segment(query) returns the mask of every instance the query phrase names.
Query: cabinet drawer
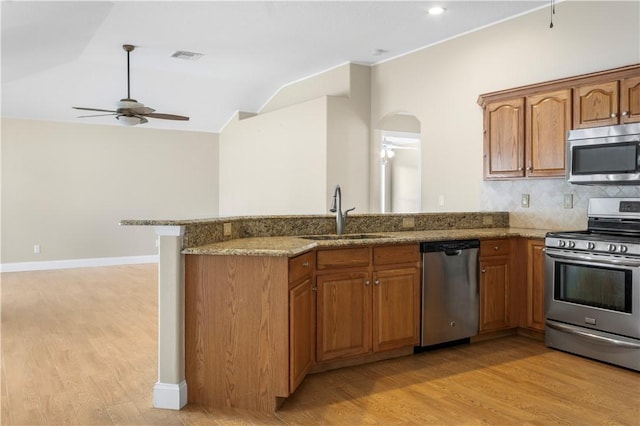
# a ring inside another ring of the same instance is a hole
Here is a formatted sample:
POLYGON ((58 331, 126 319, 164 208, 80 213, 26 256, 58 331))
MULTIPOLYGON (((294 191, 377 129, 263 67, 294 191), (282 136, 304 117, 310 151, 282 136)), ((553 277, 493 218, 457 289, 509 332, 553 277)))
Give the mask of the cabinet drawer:
POLYGON ((348 248, 342 249, 320 250, 317 253, 317 269, 320 270, 338 268, 361 267, 367 267, 370 262, 370 248, 366 247, 362 248, 348 248))
POLYGON ((373 256, 373 261, 374 265, 385 265, 409 263, 414 263, 419 261, 420 257, 420 252, 419 247, 416 243, 411 245, 390 246, 374 247, 373 256))
POLYGON ((293 283, 298 281, 304 278, 310 278, 312 275, 314 263, 314 252, 309 252, 304 254, 303 254, 289 260, 289 283, 293 283))
POLYGON ((508 255, 510 250, 510 243, 509 239, 497 239, 495 240, 482 240, 480 243, 480 257, 504 255, 508 255))

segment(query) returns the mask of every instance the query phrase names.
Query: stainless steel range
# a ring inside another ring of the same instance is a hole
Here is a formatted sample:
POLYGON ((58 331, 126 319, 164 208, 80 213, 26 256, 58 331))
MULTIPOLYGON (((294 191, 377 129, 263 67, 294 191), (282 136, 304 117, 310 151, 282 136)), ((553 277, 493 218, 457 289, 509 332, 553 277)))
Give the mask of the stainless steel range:
POLYGON ((545 268, 545 299, 546 317, 545 340, 547 346, 640 371, 640 198, 594 198, 589 201, 588 214, 588 229, 584 231, 548 233, 545 240, 546 251, 545 268))

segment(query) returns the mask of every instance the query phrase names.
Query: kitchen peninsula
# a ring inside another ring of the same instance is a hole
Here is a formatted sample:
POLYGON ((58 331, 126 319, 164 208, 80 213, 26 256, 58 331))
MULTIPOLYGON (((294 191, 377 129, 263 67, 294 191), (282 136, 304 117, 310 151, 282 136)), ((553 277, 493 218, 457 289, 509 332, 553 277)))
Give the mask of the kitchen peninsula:
MULTIPOLYGON (((159 375, 154 390, 154 407, 180 409, 189 402, 215 407, 229 406, 273 412, 292 393, 307 373, 411 354, 416 343, 420 271, 419 242, 475 238, 485 241, 512 241, 512 254, 522 254, 516 237, 539 239, 544 237, 546 230, 509 228, 509 213, 481 212, 477 213, 367 214, 350 216, 345 235, 335 236, 335 217, 327 215, 309 216, 275 216, 185 220, 122 220, 121 226, 154 226, 160 241, 159 281, 159 375), (331 323, 332 313, 344 307, 351 309, 359 325, 331 323), (365 283, 354 292, 341 293, 351 281, 365 283), (392 293, 387 282, 397 284, 392 293), (407 302, 398 310, 398 299, 407 302)), ((512 286, 502 300, 521 300, 523 291, 520 284, 512 286)), ((518 328, 520 321, 518 315, 512 315, 507 326, 518 328)))

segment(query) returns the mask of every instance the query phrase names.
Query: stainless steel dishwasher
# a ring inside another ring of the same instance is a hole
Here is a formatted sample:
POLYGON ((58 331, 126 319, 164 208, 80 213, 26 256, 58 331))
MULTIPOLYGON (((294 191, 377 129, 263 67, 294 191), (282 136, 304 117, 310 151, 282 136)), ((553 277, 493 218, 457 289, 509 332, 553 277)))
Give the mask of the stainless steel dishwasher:
POLYGON ((454 241, 422 242, 421 249, 423 260, 421 338, 421 346, 429 346, 465 339, 478 334, 479 314, 478 263, 479 240, 458 240, 454 241))

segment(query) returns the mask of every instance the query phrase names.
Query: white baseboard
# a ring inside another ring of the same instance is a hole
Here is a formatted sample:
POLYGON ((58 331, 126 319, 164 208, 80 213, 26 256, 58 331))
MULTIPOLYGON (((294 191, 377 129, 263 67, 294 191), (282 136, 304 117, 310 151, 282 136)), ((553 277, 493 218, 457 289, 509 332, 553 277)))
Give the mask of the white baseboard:
POLYGON ((111 257, 99 258, 60 260, 49 261, 29 262, 4 263, 0 264, 0 272, 16 272, 61 269, 122 265, 133 264, 154 263, 158 263, 159 255, 147 255, 145 256, 111 257))
POLYGON ((187 386, 186 381, 182 381, 180 384, 163 383, 157 382, 154 387, 153 392, 153 404, 154 408, 179 410, 187 404, 187 386))

